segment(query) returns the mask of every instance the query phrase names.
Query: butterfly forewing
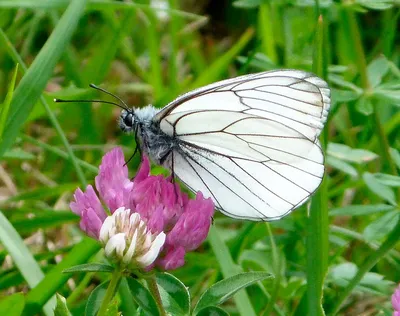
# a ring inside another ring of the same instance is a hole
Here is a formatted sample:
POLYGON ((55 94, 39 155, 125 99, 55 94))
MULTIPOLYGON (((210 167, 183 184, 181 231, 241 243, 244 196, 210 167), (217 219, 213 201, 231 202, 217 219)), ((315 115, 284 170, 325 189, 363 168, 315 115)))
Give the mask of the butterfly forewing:
POLYGON ((213 199, 217 208, 230 217, 257 220, 271 220, 278 219, 306 201, 321 183, 324 171, 323 156, 318 140, 319 135, 327 118, 330 105, 330 92, 326 82, 310 73, 294 70, 280 70, 250 75, 222 81, 182 95, 157 114, 154 119, 159 122, 163 132, 176 138, 178 146, 173 152, 172 168, 177 176, 193 191, 202 191, 205 196, 213 199))

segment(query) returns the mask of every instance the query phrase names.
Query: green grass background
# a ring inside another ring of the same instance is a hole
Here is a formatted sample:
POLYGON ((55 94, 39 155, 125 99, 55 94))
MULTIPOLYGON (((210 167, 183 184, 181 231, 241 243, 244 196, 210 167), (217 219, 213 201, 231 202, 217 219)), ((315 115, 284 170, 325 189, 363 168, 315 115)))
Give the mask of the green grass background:
MULTIPOLYGON (((189 254, 185 267, 172 272, 189 288, 194 304, 206 289, 217 281, 243 271, 264 271, 272 273, 276 278, 257 283, 237 293, 233 299, 224 303, 223 308, 233 315, 391 315, 390 296, 400 277, 400 252, 396 245, 400 235, 399 213, 400 189, 399 167, 400 79, 399 60, 400 46, 398 30, 399 4, 396 0, 253 0, 219 1, 169 0, 161 1, 168 9, 155 9, 148 1, 66 0, 0 0, 0 156, 0 298, 15 301, 12 315, 41 313, 51 315, 56 291, 66 298, 73 315, 81 315, 90 291, 108 277, 102 274, 61 274, 63 269, 80 263, 102 261, 97 243, 83 236, 76 224, 79 220, 67 209, 74 189, 92 183, 102 154, 116 145, 123 146, 126 156, 132 154, 135 144, 132 136, 122 134, 117 128, 118 108, 102 104, 53 103, 53 98, 96 98, 111 99, 88 88, 88 83, 96 83, 118 95, 130 105, 138 107, 151 103, 159 108, 183 92, 222 79, 253 72, 283 68, 294 68, 312 71, 328 81, 332 89, 332 109, 321 140, 325 148, 327 171, 322 186, 311 202, 280 221, 269 223, 240 222, 218 215, 207 241, 197 252, 189 254)), ((125 302, 123 284, 120 293, 121 309, 128 315, 136 311, 131 302, 125 302)), ((139 161, 137 156, 129 167, 133 176, 139 161)), ((156 166, 154 172, 163 172, 156 166)))

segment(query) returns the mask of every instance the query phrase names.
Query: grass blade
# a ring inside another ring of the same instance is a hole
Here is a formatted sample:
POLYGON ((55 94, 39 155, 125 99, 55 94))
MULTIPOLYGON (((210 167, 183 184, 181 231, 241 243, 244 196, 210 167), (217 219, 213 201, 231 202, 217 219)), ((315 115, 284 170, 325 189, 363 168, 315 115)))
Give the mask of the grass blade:
POLYGON ((11 80, 6 97, 3 104, 2 103, 0 118, 0 142, 2 139, 2 137, 5 126, 11 103, 15 85, 17 75, 18 71, 18 63, 15 68, 14 74, 11 80))
MULTIPOLYGON (((220 265, 221 270, 224 278, 228 278, 233 276, 243 271, 234 263, 228 248, 225 243, 221 240, 216 227, 212 226, 210 230, 208 238, 214 253, 220 265)), ((241 291, 236 293, 233 298, 239 311, 240 315, 252 316, 256 315, 246 291, 241 291)))
POLYGON ((79 19, 85 7, 86 1, 82 0, 73 0, 63 15, 60 21, 26 73, 19 83, 14 95, 11 105, 9 118, 3 136, 3 140, 0 144, 0 157, 12 145, 22 125, 28 117, 34 105, 39 98, 48 81, 52 74, 54 67, 62 55, 68 42, 76 28, 79 19))
MULTIPOLYGON (((16 265, 26 281, 31 288, 35 287, 44 277, 44 275, 40 268, 22 239, 18 233, 0 210, 0 241, 10 255, 13 259, 16 265)), ((52 310, 55 305, 55 297, 53 300, 44 306, 43 310, 46 315, 54 315, 52 310)), ((50 298, 54 293, 48 297, 50 298)))
POLYGON ((190 86, 191 89, 197 88, 218 80, 225 71, 227 67, 237 56, 240 52, 249 42, 252 38, 254 34, 254 30, 252 28, 248 28, 243 34, 235 44, 223 55, 215 61, 208 67, 207 71, 203 72, 190 86))
POLYGON ((50 271, 46 275, 37 286, 32 289, 26 296, 26 302, 25 315, 33 315, 37 313, 39 309, 62 285, 66 283, 71 276, 67 274, 62 273, 62 271, 76 265, 88 262, 88 259, 94 255, 100 248, 100 245, 95 240, 85 237, 79 244, 75 245, 65 258, 50 271))
MULTIPOLYGON (((78 177, 82 185, 86 187, 86 179, 79 165, 65 134, 62 129, 56 117, 52 111, 44 96, 40 96, 40 100, 53 126, 57 132, 67 152, 66 154, 69 158, 75 169, 78 177)), ((0 28, 0 40, 4 45, 7 48, 8 52, 15 62, 21 65, 21 69, 23 73, 26 73, 27 69, 24 62, 19 55, 13 45, 9 40, 5 33, 0 28)))

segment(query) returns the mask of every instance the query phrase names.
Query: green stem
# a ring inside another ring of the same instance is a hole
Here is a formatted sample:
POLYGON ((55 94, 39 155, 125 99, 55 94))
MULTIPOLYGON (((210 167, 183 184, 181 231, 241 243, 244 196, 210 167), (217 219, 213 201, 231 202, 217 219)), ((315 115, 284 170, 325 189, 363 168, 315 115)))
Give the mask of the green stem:
POLYGON ((82 297, 84 291, 85 292, 86 290, 88 285, 92 279, 95 274, 94 272, 89 272, 91 273, 87 273, 79 284, 74 290, 71 294, 67 299, 66 302, 67 302, 67 306, 70 306, 74 304, 78 299, 82 297))
POLYGON ((273 286, 271 292, 271 296, 265 309, 262 313, 262 315, 270 315, 273 308, 274 308, 278 295, 279 290, 281 283, 281 269, 282 265, 281 264, 280 255, 276 246, 276 245, 270 223, 266 223, 267 230, 271 249, 272 260, 273 266, 273 270, 275 277, 273 286))
POLYGON ((373 112, 375 124, 380 140, 380 144, 382 153, 384 157, 384 159, 388 164, 390 171, 393 175, 398 175, 395 163, 393 161, 391 158, 390 151, 390 146, 387 138, 385 132, 383 125, 382 127, 379 111, 377 108, 376 103, 372 106, 374 107, 374 111, 373 112))
MULTIPOLYGON (((372 93, 372 88, 369 81, 367 71, 367 64, 362 42, 360 33, 355 13, 347 9, 346 12, 348 18, 350 29, 351 36, 353 39, 354 47, 356 54, 356 62, 360 75, 361 85, 365 93, 368 98, 372 93)), ((390 153, 390 147, 383 127, 380 119, 379 112, 375 104, 373 102, 374 112, 373 118, 375 127, 380 138, 381 151, 384 159, 388 163, 390 170, 392 174, 397 175, 397 170, 395 165, 391 158, 390 153)))
POLYGON ((165 316, 167 315, 162 304, 162 302, 159 290, 157 284, 156 280, 155 275, 153 275, 147 278, 146 279, 146 280, 148 287, 149 290, 152 294, 156 302, 160 316, 165 316))
POLYGON ((113 298, 116 292, 122 276, 121 270, 117 269, 116 269, 112 275, 110 282, 99 310, 97 315, 99 316, 103 316, 107 315, 107 310, 111 301, 113 298))
MULTIPOLYGON (((314 316, 320 316, 325 315, 322 304, 323 296, 324 280, 327 272, 328 260, 328 252, 329 244, 328 240, 329 232, 327 185, 326 176, 316 194, 312 197, 307 227, 307 236, 306 240, 307 254, 307 263, 306 267, 307 279, 307 289, 306 293, 307 307, 307 315, 314 316)), ((324 26, 323 16, 319 15, 316 26, 316 32, 313 59, 313 72, 322 78, 325 72, 326 66, 324 62, 324 26)), ((321 136, 321 144, 322 148, 326 148, 327 142, 327 134, 325 131, 321 136)), ((328 130, 326 125, 325 130, 328 130)))
POLYGON ((400 219, 396 226, 389 235, 385 241, 359 268, 357 273, 344 290, 339 297, 330 315, 336 315, 340 309, 343 303, 348 297, 352 291, 362 279, 366 273, 372 269, 380 259, 386 255, 395 245, 398 242, 400 233, 400 219))
POLYGON ((278 59, 276 49, 274 30, 272 15, 272 7, 270 3, 262 3, 259 8, 258 25, 259 23, 259 36, 261 40, 263 53, 270 58, 273 63, 277 63, 278 59))

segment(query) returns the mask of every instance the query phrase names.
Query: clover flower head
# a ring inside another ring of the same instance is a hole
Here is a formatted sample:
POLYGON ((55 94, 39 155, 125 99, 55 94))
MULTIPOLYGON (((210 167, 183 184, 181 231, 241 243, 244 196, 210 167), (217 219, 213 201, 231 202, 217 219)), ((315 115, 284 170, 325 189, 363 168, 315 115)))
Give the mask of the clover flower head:
POLYGON ((121 264, 121 266, 131 266, 134 268, 140 268, 144 269, 152 264, 158 256, 161 249, 165 241, 166 236, 164 232, 153 234, 149 230, 145 222, 141 220, 139 213, 133 213, 128 209, 120 207, 110 216, 106 218, 100 230, 99 240, 105 248, 105 253, 108 258, 112 258, 121 264))
POLYGON ((125 267, 149 270, 156 266, 164 270, 176 269, 184 264, 184 258, 186 253, 199 247, 208 234, 214 210, 214 205, 211 199, 205 199, 200 191, 195 198, 191 199, 181 191, 179 185, 160 175, 156 176, 150 175, 150 161, 145 155, 141 165, 133 181, 129 177, 122 150, 118 147, 104 155, 95 183, 98 194, 90 184, 84 192, 78 188, 75 192, 73 201, 70 205, 71 210, 81 217, 80 227, 87 235, 100 241, 104 247, 106 256, 111 260, 125 267))

